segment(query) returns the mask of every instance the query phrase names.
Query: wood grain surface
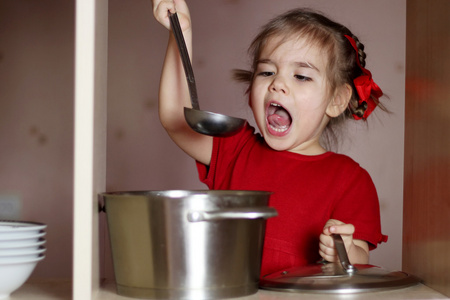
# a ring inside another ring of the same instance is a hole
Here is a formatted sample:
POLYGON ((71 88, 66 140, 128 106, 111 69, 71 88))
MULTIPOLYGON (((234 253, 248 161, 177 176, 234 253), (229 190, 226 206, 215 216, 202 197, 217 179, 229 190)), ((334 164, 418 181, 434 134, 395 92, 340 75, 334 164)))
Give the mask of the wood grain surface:
POLYGON ((450 1, 444 0, 425 1, 421 0, 407 0, 406 77, 405 130, 404 214, 403 233, 403 270, 422 278, 425 284, 450 297, 450 154, 450 132, 449 128, 450 114, 450 1))

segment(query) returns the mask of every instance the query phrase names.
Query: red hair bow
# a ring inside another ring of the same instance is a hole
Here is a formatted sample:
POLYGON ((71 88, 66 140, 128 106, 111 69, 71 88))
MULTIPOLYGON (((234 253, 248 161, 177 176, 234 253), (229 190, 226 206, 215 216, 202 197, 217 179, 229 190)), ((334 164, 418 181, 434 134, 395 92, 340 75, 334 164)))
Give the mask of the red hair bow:
POLYGON ((360 118, 366 119, 376 107, 378 104, 378 98, 382 96, 383 93, 379 86, 373 81, 372 75, 370 71, 361 66, 358 55, 358 49, 356 43, 352 37, 345 35, 345 36, 350 42, 356 52, 356 60, 359 67, 360 67, 364 74, 358 77, 353 80, 356 90, 359 96, 358 102, 360 106, 365 103, 367 104, 367 108, 366 108, 362 117, 360 117, 355 114, 352 116, 357 120, 362 119, 360 118))

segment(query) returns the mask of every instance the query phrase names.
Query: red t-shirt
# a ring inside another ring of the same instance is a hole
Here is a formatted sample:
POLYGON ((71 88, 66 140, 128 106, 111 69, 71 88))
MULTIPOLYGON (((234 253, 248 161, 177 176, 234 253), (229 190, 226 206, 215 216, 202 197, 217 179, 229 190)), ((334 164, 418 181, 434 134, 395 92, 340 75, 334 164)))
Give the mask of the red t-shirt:
POLYGON ((314 263, 321 258, 318 252, 319 238, 325 224, 330 218, 355 225, 354 238, 367 241, 371 249, 375 249, 377 244, 387 240, 387 236, 382 235, 381 230, 378 196, 374 185, 368 173, 349 157, 331 152, 313 156, 307 156, 285 151, 276 151, 268 147, 261 135, 254 133, 254 128, 247 126, 235 136, 224 138, 214 138, 210 167, 197 163, 200 179, 212 190, 258 190, 274 192, 270 198, 269 205, 277 209, 279 216, 267 220, 261 274, 265 275, 291 267, 314 263))

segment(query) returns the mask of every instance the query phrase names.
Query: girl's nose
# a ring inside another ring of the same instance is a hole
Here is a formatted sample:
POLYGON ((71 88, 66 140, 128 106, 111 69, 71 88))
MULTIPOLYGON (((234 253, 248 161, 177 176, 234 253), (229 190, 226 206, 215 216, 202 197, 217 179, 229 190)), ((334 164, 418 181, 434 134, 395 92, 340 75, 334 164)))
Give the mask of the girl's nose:
POLYGON ((284 94, 288 94, 288 88, 283 78, 280 77, 282 76, 275 76, 272 82, 269 87, 269 91, 274 92, 279 92, 284 94))

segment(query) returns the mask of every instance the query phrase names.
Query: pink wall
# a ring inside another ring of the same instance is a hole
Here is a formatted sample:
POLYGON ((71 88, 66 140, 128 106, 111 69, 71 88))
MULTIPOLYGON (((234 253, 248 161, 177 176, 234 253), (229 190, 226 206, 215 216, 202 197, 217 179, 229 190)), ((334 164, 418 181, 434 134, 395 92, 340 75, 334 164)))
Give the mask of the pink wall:
MULTIPOLYGON (((0 195, 11 193, 20 195, 22 202, 22 219, 48 223, 48 256, 35 270, 34 277, 70 277, 72 260, 73 101, 74 5, 72 1, 17 1, 0 1, 0 195)), ((194 66, 202 108, 209 110, 249 118, 252 114, 247 108, 243 88, 230 80, 231 69, 245 67, 247 61, 246 50, 250 41, 261 25, 274 15, 300 5, 319 9, 350 27, 366 46, 369 67, 378 83, 391 98, 387 103, 392 115, 376 114, 367 127, 352 123, 341 151, 351 156, 370 172, 378 189, 381 202, 384 233, 390 235, 390 240, 372 253, 372 263, 394 269, 401 269, 404 100, 404 66, 406 1, 342 0, 338 1, 316 0, 263 0, 234 0, 212 1, 189 0, 194 26, 194 66)), ((159 124, 157 113, 157 101, 159 77, 167 39, 167 31, 153 20, 150 0, 109 0, 109 53, 107 190, 168 189, 201 189, 206 187, 198 182, 194 162, 173 144, 159 124)), ((105 274, 111 276, 110 259, 107 244, 105 274)))
POLYGON ((22 203, 22 220, 42 222, 48 225, 46 238, 47 244, 46 258, 38 264, 33 275, 45 277, 70 277, 72 273, 72 259, 73 153, 73 109, 74 23, 73 4, 68 1, 20 1, 0 1, 0 195, 18 195, 22 203))

